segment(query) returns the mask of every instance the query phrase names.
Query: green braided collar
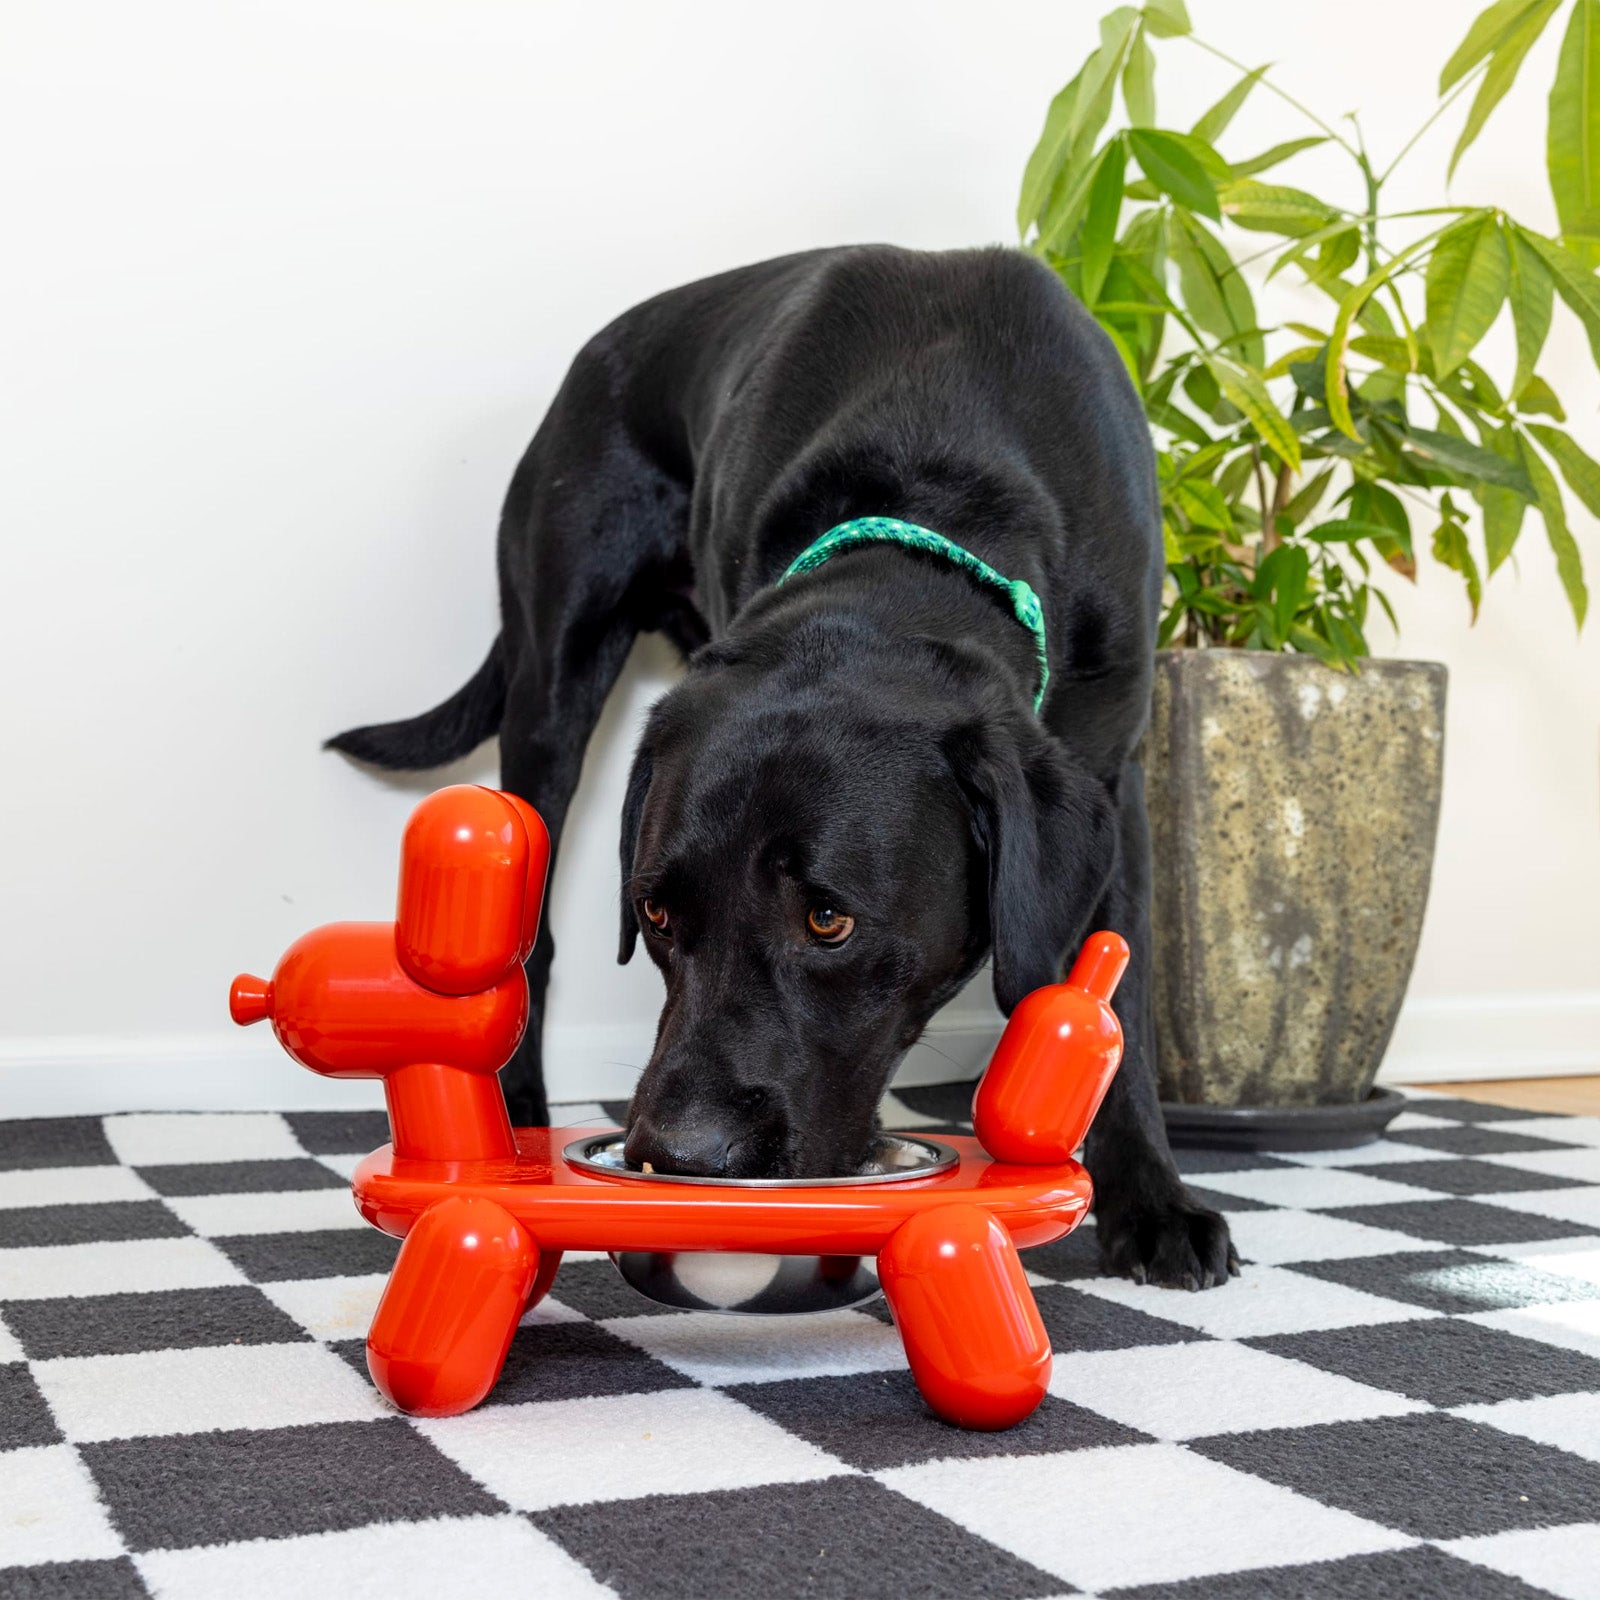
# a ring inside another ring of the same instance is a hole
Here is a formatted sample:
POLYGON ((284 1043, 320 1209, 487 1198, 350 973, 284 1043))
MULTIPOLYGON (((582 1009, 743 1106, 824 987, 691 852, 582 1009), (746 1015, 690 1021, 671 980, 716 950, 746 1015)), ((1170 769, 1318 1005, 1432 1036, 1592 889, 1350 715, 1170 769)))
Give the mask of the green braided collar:
POLYGON ((796 575, 814 569, 844 549, 868 543, 894 543, 942 557, 983 583, 1004 592, 1018 621, 1034 635, 1040 681, 1033 705, 1036 715, 1041 708, 1049 678, 1045 625, 1041 604, 1035 590, 1024 580, 1009 580, 977 556, 941 534, 915 524, 888 517, 861 517, 844 522, 823 533, 800 553, 777 581, 781 584, 796 575))

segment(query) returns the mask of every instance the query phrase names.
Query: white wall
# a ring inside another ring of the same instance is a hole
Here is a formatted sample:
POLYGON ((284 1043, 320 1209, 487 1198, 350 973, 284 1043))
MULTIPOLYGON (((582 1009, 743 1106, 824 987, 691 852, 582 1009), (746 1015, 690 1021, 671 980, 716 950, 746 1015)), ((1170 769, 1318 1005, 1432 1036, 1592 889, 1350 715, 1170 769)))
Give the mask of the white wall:
MULTIPOLYGON (((7 248, 0 263, 6 337, 0 483, 0 1113, 170 1103, 328 1103, 340 1091, 279 1060, 267 1037, 226 1027, 225 984, 240 966, 265 971, 295 934, 327 918, 388 914, 398 828, 419 791, 452 778, 494 779, 493 753, 421 783, 381 783, 318 751, 319 738, 350 723, 416 712, 459 685, 495 630, 492 547, 498 502, 510 470, 579 343, 617 311, 662 287, 783 250, 868 238, 933 248, 1009 239, 1016 182, 1049 98, 1088 47, 1098 6, 1037 3, 610 4, 81 4, 12 0, 0 73, 7 248)), ((1411 1069, 1600 1065, 1596 740, 1600 645, 1574 641, 1536 532, 1470 632, 1453 579, 1431 572, 1402 602, 1406 650, 1453 667, 1447 794, 1434 900, 1396 1062, 1411 1069)), ((658 989, 647 965, 614 966, 614 818, 629 742, 671 663, 647 646, 594 746, 554 901, 559 943, 549 1059, 557 1093, 623 1093, 647 1053, 658 989)), ((1202 28, 1237 55, 1284 62, 1283 78, 1333 113, 1363 104, 1370 142, 1387 149, 1428 109, 1430 76, 1476 4, 1196 2, 1202 28)), ((1541 91, 1529 87, 1465 166, 1458 188, 1543 218, 1541 91)), ((1170 44, 1159 73, 1168 120, 1183 127, 1229 81, 1185 45, 1170 44)), ((1600 449, 1587 356, 1564 319, 1549 375, 1575 395, 1579 434, 1600 449)), ((985 994, 960 1000, 937 1042, 960 1060, 978 1060, 994 1022, 985 994)), ((1291 116, 1263 97, 1240 119, 1237 151, 1289 135, 1291 116)), ((1580 515, 1580 532, 1600 591, 1600 542, 1580 515)), ((1430 183, 1449 141, 1436 138, 1418 165, 1430 183)))

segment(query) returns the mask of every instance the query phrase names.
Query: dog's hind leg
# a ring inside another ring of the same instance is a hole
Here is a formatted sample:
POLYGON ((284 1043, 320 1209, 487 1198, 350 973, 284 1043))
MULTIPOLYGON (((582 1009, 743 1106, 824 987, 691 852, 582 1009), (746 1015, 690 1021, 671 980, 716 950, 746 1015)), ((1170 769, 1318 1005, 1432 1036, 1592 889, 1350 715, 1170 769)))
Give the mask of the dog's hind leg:
MULTIPOLYGON (((617 361, 598 340, 579 356, 512 481, 502 517, 499 545, 506 697, 500 728, 502 785, 537 808, 549 829, 554 858, 590 735, 639 631, 656 626, 664 592, 685 581, 689 486, 644 452, 623 422, 617 361)), ((531 995, 530 1022, 521 1046, 501 1074, 513 1125, 526 1126, 549 1120, 540 1053, 544 1003, 554 944, 547 916, 526 969, 531 995)))

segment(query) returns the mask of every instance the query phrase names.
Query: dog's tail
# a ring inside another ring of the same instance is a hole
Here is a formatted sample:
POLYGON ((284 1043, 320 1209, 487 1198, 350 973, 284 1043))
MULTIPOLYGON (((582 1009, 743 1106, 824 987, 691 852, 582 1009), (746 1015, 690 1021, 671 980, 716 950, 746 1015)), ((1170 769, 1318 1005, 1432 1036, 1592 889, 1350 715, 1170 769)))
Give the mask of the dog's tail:
POLYGON ((394 770, 426 770, 466 756, 499 729, 506 696, 506 682, 501 639, 498 635, 484 663, 461 689, 433 709, 406 720, 354 728, 326 740, 324 747, 382 768, 394 770))

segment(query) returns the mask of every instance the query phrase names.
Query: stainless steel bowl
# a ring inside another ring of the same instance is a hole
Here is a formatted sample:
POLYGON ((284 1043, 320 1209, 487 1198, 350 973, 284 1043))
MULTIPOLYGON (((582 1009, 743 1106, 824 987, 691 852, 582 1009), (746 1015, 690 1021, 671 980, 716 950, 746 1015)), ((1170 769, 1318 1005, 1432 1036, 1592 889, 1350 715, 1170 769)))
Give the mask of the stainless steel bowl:
MULTIPOLYGON (((756 1315, 793 1314, 843 1309, 865 1303, 881 1292, 874 1260, 856 1256, 790 1256, 734 1252, 671 1252, 613 1251, 610 1256, 624 1280, 646 1298, 676 1308, 756 1315)), ((581 1138, 563 1152, 570 1165, 599 1174, 649 1183, 696 1183, 741 1188, 806 1188, 916 1180, 935 1176, 958 1164, 958 1153, 937 1141, 900 1134, 881 1134, 864 1171, 852 1176, 821 1179, 710 1179, 644 1172, 626 1165, 622 1152, 624 1135, 615 1133, 581 1138)))

